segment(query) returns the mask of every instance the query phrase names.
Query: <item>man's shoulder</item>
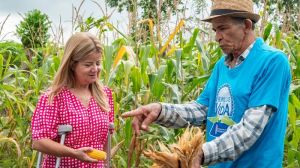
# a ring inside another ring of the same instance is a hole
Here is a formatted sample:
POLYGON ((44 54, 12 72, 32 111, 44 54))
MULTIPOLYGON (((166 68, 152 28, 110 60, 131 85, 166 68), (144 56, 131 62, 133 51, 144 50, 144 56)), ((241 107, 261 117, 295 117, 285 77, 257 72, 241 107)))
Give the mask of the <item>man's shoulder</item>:
POLYGON ((225 65, 226 57, 226 55, 222 55, 218 61, 216 62, 215 66, 224 65, 225 65))
POLYGON ((263 59, 275 61, 276 60, 281 61, 279 60, 284 61, 288 61, 288 56, 281 50, 271 46, 265 43, 262 46, 256 50, 259 50, 258 55, 263 59))

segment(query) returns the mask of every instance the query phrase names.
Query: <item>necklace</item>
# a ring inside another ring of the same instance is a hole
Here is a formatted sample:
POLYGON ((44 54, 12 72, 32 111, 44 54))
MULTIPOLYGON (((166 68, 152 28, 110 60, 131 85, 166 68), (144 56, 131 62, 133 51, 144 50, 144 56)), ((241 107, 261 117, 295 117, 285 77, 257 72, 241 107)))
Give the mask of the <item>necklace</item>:
POLYGON ((88 92, 86 91, 79 90, 75 88, 71 88, 70 90, 73 94, 81 103, 81 104, 87 108, 89 104, 91 98, 91 94, 89 90, 88 92))

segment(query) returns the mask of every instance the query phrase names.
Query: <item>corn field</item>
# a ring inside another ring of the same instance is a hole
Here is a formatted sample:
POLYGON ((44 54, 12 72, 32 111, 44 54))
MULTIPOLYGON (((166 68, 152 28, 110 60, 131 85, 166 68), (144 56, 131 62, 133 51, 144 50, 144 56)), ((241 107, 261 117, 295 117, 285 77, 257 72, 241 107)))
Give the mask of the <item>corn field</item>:
MULTIPOLYGON (((109 44, 103 44, 104 53, 102 61, 101 79, 104 84, 112 88, 115 105, 115 131, 112 141, 113 145, 118 149, 112 160, 113 167, 149 167, 153 164, 143 153, 146 149, 156 148, 157 142, 164 144, 171 144, 176 142, 183 133, 184 129, 169 129, 154 124, 147 133, 143 132, 139 137, 135 137, 130 120, 125 120, 120 117, 122 113, 151 102, 182 103, 195 100, 201 92, 216 62, 222 56, 222 51, 215 42, 208 40, 210 35, 207 31, 196 27, 192 29, 190 37, 186 38, 183 34, 185 30, 183 21, 179 21, 166 40, 160 46, 152 34, 155 34, 151 20, 145 20, 142 24, 149 24, 150 39, 148 43, 137 43, 132 37, 123 35, 109 44)), ((0 40, 0 167, 35 167, 38 152, 31 150, 31 138, 30 127, 31 117, 40 94, 49 86, 59 65, 63 52, 63 48, 55 42, 49 42, 38 48, 31 49, 31 58, 20 43, 0 40)), ((293 77, 289 100, 289 109, 287 130, 285 140, 285 151, 283 167, 289 168, 300 167, 300 39, 299 32, 283 32, 276 26, 271 23, 267 23, 262 32, 262 36, 268 44, 284 51, 289 57, 293 77)), ((118 30, 108 22, 102 22, 97 28, 109 27, 111 32, 118 30)), ((103 34, 99 33, 99 39, 103 38, 103 34)), ((81 30, 86 31, 84 25, 81 30)))

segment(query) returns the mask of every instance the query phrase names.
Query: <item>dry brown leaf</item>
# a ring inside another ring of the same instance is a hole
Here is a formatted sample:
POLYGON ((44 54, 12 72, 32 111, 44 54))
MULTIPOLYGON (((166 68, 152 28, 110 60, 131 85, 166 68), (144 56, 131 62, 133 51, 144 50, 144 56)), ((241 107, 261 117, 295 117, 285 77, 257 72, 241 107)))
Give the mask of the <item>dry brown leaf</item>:
POLYGON ((155 148, 152 146, 150 146, 150 150, 144 151, 144 155, 153 161, 154 163, 151 168, 187 168, 191 167, 191 164, 194 159, 199 153, 204 142, 204 135, 200 128, 189 127, 191 128, 187 128, 180 138, 179 138, 177 143, 175 144, 167 145, 163 144, 159 141, 158 144, 160 151, 155 151, 155 148))
POLYGON ((113 158, 122 145, 123 145, 124 141, 123 139, 121 142, 120 142, 111 149, 111 158, 113 158))

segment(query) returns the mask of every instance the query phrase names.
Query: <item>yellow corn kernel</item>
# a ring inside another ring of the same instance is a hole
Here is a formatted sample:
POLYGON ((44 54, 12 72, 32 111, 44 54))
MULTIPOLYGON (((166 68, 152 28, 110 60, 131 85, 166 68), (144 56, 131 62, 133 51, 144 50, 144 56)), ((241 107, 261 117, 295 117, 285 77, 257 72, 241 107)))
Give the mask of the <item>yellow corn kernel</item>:
POLYGON ((87 152, 87 155, 92 158, 94 159, 101 160, 105 160, 106 158, 106 152, 100 150, 94 149, 90 152, 87 152))

